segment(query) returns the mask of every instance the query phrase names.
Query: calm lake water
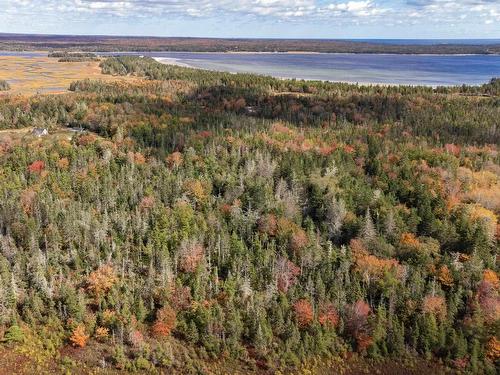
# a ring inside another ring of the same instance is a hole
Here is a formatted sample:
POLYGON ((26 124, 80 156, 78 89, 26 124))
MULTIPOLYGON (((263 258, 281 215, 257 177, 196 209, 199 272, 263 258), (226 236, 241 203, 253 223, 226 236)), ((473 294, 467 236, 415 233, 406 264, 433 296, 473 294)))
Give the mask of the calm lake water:
MULTIPOLYGON (((367 84, 371 83, 392 84, 426 85, 430 86, 470 84, 475 85, 485 83, 494 77, 500 77, 500 55, 397 55, 375 54, 353 54, 255 53, 202 53, 174 52, 124 53, 116 53, 151 56, 162 62, 218 71, 254 73, 284 78, 349 82, 367 84)), ((47 54, 35 52, 14 52, 0 51, 0 56, 13 55, 36 58, 47 54)))
POLYGON ((242 54, 220 53, 151 53, 150 55, 165 63, 171 63, 205 69, 237 73, 244 72, 268 75, 285 78, 366 83, 424 85, 434 86, 443 85, 480 84, 488 82, 492 77, 500 77, 500 56, 496 55, 396 55, 374 54, 286 54, 278 53, 266 54, 248 53, 242 54))

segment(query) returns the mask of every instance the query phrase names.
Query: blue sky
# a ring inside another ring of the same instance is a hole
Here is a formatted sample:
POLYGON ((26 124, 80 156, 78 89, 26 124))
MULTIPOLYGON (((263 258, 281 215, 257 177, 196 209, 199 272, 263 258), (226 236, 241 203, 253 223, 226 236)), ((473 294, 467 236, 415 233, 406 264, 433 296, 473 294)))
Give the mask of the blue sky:
POLYGON ((137 35, 233 37, 328 38, 500 38, 500 0, 218 0, 120 0, 0 0, 0 32, 27 33, 137 35))

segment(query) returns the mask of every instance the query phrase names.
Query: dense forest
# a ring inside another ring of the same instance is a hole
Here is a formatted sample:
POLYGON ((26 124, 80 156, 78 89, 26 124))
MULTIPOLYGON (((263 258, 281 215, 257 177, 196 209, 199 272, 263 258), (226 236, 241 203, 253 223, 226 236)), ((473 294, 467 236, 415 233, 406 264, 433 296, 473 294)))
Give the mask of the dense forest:
POLYGON ((97 55, 93 53, 72 52, 66 51, 53 51, 48 54, 48 57, 54 58, 58 58, 58 62, 79 62, 96 61, 100 61, 97 55))
POLYGON ((46 365, 55 372, 95 369, 149 373, 313 373, 323 366, 340 366, 354 357, 373 362, 391 360, 409 365, 421 359, 454 373, 496 374, 500 359, 500 312, 498 251, 500 202, 500 79, 478 87, 437 88, 401 86, 366 86, 275 79, 256 75, 219 73, 159 64, 150 58, 116 57, 101 62, 102 73, 138 77, 132 82, 76 81, 69 87, 73 93, 30 97, 0 96, 0 293, 0 347, 32 356, 42 370, 46 365), (14 130, 28 127, 48 128, 49 136, 17 139, 14 130), (72 137, 55 137, 63 129, 73 129, 72 137))
POLYGON ((105 36, 61 35, 36 35, 0 33, 0 50, 44 50, 48 49, 56 51, 65 50, 101 52, 124 51, 170 51, 213 52, 292 52, 349 53, 379 53, 402 54, 500 54, 500 43, 475 44, 445 43, 437 42, 431 45, 413 44, 385 44, 376 40, 370 41, 315 39, 262 39, 234 38, 228 39, 218 38, 161 37, 105 36))

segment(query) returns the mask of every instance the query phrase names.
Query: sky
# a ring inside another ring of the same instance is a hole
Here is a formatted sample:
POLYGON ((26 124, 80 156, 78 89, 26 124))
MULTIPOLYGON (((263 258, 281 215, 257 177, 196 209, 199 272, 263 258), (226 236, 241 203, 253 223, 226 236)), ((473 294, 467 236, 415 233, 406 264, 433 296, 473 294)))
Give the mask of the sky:
POLYGON ((500 0, 217 0, 98 0, 0 0, 0 32, 19 33, 172 36, 286 38, 405 38, 415 39, 436 38, 440 39, 463 38, 500 38, 500 0))

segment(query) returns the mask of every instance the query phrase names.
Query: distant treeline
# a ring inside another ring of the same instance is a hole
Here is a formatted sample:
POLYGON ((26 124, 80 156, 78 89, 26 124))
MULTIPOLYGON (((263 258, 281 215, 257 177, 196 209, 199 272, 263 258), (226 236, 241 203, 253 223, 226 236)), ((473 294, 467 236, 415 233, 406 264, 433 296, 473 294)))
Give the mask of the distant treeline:
POLYGON ((75 62, 96 61, 100 61, 97 55, 93 53, 89 52, 73 52, 63 51, 61 52, 50 52, 47 57, 55 58, 59 58, 58 62, 75 62))
POLYGON ((76 36, 34 35, 10 34, 0 34, 0 49, 9 50, 63 49, 85 51, 177 51, 210 52, 284 52, 296 51, 332 53, 379 53, 402 54, 500 54, 500 44, 480 45, 441 44, 437 45, 391 45, 376 43, 341 40, 301 39, 227 39, 205 38, 174 38, 154 37, 76 36))

